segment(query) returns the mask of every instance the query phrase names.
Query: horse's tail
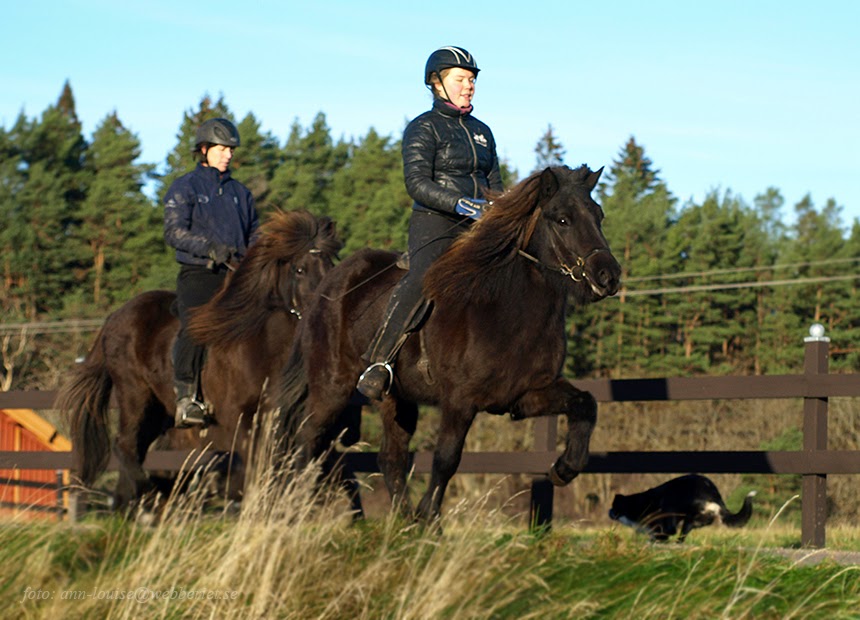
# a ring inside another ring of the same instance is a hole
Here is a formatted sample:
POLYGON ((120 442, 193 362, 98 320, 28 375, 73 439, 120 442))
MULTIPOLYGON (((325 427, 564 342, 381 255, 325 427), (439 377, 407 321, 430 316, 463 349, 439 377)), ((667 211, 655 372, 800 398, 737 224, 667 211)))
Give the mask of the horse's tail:
POLYGON ((733 514, 727 511, 724 512, 721 516, 722 521, 726 526, 736 528, 744 526, 748 522, 752 515, 752 498, 756 495, 756 491, 750 491, 744 499, 742 507, 738 512, 733 514))
POLYGON ((105 331, 101 330, 93 347, 84 361, 77 365, 57 395, 55 406, 69 420, 74 453, 76 471, 84 484, 91 485, 97 476, 106 469, 110 455, 110 443, 108 419, 108 411, 113 382, 107 370, 103 348, 105 331))

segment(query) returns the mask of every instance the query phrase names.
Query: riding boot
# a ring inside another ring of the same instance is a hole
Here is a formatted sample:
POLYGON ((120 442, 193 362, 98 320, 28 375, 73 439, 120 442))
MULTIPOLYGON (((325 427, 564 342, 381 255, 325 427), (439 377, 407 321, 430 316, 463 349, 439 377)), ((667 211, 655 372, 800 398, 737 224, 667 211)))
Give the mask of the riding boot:
POLYGON ((176 396, 175 428, 188 428, 194 426, 205 425, 209 422, 205 404, 201 402, 197 399, 196 388, 196 384, 179 381, 174 381, 174 388, 176 396))
POLYGON ((394 379, 394 374, 392 365, 399 349, 403 342, 403 335, 405 324, 409 317, 408 307, 394 295, 384 321, 362 359, 369 365, 359 378, 356 389, 370 400, 381 400, 382 396, 390 389, 394 379))

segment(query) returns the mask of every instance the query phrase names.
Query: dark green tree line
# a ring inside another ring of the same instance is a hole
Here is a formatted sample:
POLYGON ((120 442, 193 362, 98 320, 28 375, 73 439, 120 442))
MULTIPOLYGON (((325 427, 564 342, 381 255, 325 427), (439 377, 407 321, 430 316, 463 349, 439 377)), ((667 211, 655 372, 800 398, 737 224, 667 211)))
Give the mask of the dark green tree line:
MULTIPOLYGON (((404 251, 411 202, 404 189, 399 137, 381 136, 372 128, 358 138, 334 138, 321 111, 306 128, 296 121, 280 137, 263 131, 261 121, 251 113, 238 120, 223 100, 204 95, 195 107, 177 113, 176 143, 161 165, 140 162, 141 142, 123 123, 117 110, 107 114, 90 137, 83 137, 70 84, 64 85, 57 103, 32 120, 21 114, 9 128, 0 128, 0 244, 3 276, 0 303, 6 322, 92 316, 98 318, 145 289, 172 288, 177 266, 163 241, 161 199, 170 183, 195 165, 192 153, 195 127, 203 120, 219 115, 237 122, 243 141, 232 164, 233 174, 253 191, 263 220, 274 209, 305 208, 334 218, 345 243, 344 256, 366 245, 404 251)), ((860 239, 860 223, 843 230, 839 205, 831 199, 819 209, 808 196, 794 207, 794 222, 786 226, 781 217, 784 201, 777 188, 768 188, 749 205, 729 191, 709 193, 701 203, 679 204, 642 145, 631 137, 607 165, 595 196, 607 213, 603 229, 623 269, 623 286, 616 298, 573 310, 569 321, 569 374, 621 377, 708 373, 775 373, 798 368, 800 345, 810 323, 822 322, 834 338, 834 368, 860 368, 860 324, 855 307, 860 239)), ((562 164, 567 152, 550 125, 535 147, 538 167, 562 164)), ((516 182, 517 171, 501 163, 506 186, 516 182)), ((587 162, 597 169, 603 162, 587 162)))

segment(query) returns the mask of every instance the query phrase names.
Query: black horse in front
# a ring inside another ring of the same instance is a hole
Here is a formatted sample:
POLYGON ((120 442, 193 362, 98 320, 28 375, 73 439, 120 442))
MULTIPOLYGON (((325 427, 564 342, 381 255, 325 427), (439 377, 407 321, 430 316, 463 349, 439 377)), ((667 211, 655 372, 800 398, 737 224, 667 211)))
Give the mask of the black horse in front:
MULTIPOLYGON (((459 463, 467 433, 478 411, 510 414, 513 420, 561 414, 568 418, 566 448, 550 471, 551 480, 558 485, 569 483, 586 465, 590 437, 596 421, 596 402, 590 393, 579 390, 561 375, 566 351, 565 319, 569 301, 583 305, 616 293, 621 271, 602 233, 603 210, 590 196, 602 172, 581 168, 554 167, 535 174, 494 199, 493 207, 431 267, 424 279, 424 293, 432 308, 419 331, 411 334, 398 355, 393 386, 382 404, 384 434, 378 460, 394 504, 411 513, 407 492, 408 444, 416 428, 419 402, 435 405, 442 411, 429 486, 418 507, 418 518, 431 521, 439 516, 445 490, 459 463)), ((301 329, 285 373, 281 410, 296 430, 296 443, 307 461, 328 450, 341 411, 349 404, 357 379, 365 365, 360 358, 381 322, 389 294, 402 272, 395 268, 397 254, 368 249, 355 253, 325 275, 301 329)))

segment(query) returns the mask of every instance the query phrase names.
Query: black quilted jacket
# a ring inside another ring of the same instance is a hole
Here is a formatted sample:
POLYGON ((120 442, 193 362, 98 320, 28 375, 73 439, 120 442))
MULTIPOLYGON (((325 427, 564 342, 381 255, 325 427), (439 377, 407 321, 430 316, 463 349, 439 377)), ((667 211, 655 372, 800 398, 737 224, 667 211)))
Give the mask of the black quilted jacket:
POLYGON ((406 189, 414 201, 413 209, 454 214, 457 201, 460 197, 483 198, 483 188, 501 191, 502 185, 494 138, 489 127, 470 114, 463 114, 442 100, 435 100, 432 109, 411 121, 405 130, 402 142, 402 152, 406 189))

